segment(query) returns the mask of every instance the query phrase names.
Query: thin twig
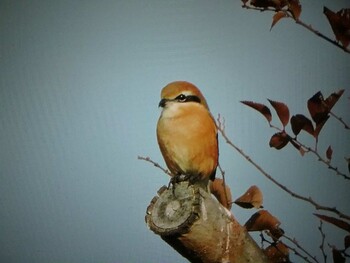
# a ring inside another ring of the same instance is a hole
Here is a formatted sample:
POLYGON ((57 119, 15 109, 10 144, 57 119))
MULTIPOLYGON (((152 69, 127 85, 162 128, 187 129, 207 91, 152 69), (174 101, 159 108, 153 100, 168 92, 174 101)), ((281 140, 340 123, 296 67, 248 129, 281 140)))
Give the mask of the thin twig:
POLYGON ((301 143, 295 139, 292 140, 296 142, 300 145, 300 146, 307 150, 307 152, 311 152, 312 153, 316 156, 318 157, 318 161, 322 162, 323 163, 328 166, 329 169, 335 171, 337 175, 339 175, 343 177, 344 179, 349 180, 350 180, 350 176, 348 176, 344 173, 339 170, 338 167, 331 165, 329 161, 324 159, 318 152, 316 149, 312 149, 312 148, 305 145, 301 143))
POLYGON ((329 112, 331 116, 332 116, 336 119, 343 124, 345 129, 350 130, 350 128, 348 124, 346 123, 345 122, 342 118, 337 116, 337 115, 330 111, 331 112, 329 112))
POLYGON ((302 200, 314 206, 316 210, 330 211, 331 212, 337 214, 340 218, 344 218, 350 220, 350 216, 345 214, 341 212, 336 208, 334 207, 330 207, 322 205, 316 202, 310 197, 305 197, 296 193, 292 191, 282 184, 280 183, 264 170, 254 161, 242 150, 235 145, 228 137, 225 132, 225 130, 220 118, 220 114, 217 119, 217 123, 218 129, 222 136, 225 140, 228 145, 229 145, 233 148, 250 163, 263 175, 269 180, 283 190, 293 197, 297 199, 302 200))
MULTIPOLYGON (((306 262, 311 263, 314 261, 311 261, 308 257, 301 254, 296 248, 289 245, 284 242, 281 241, 283 244, 285 246, 290 250, 294 252, 294 254, 304 260, 306 262)), ((260 234, 261 240, 261 246, 263 247, 264 242, 268 243, 270 246, 274 246, 280 253, 284 254, 284 252, 280 250, 276 244, 277 244, 276 241, 270 241, 264 237, 264 232, 261 232, 260 234)), ((296 241, 294 241, 286 236, 284 235, 283 235, 285 238, 291 242, 296 246, 302 251, 308 255, 317 263, 319 263, 318 262, 315 257, 311 256, 308 252, 299 245, 298 245, 296 241)), ((267 231, 265 231, 265 232, 269 237, 269 232, 267 231)))
POLYGON ((162 171, 170 176, 172 176, 172 174, 168 170, 164 168, 160 165, 152 160, 151 159, 150 157, 146 157, 138 156, 139 161, 140 160, 143 160, 151 163, 156 167, 161 169, 162 171))
POLYGON ((296 249, 289 246, 288 247, 297 255, 303 259, 308 262, 311 262, 309 258, 310 258, 315 262, 317 263, 318 262, 316 258, 316 256, 313 256, 300 245, 299 246, 299 242, 294 238, 291 238, 284 234, 283 237, 292 243, 300 250, 308 256, 305 256, 301 255, 301 253, 296 250, 296 249))
POLYGON ((321 238, 322 238, 321 243, 319 247, 321 251, 323 256, 324 262, 325 263, 327 262, 327 255, 324 250, 325 239, 325 235, 323 231, 323 224, 322 220, 320 220, 320 224, 318 228, 319 232, 320 230, 321 238))
POLYGON ((336 41, 324 35, 317 30, 316 30, 310 25, 308 25, 301 20, 299 19, 295 19, 290 15, 288 16, 293 19, 294 19, 296 23, 300 25, 306 29, 320 37, 330 43, 336 46, 341 49, 345 52, 348 53, 350 53, 350 50, 349 50, 345 47, 341 45, 336 41))
MULTIPOLYGON (((322 157, 318 152, 317 147, 317 142, 314 149, 310 147, 305 145, 299 141, 298 142, 297 138, 292 138, 288 133, 287 135, 295 144, 304 149, 304 152, 310 152, 316 156, 317 156, 318 160, 319 161, 326 165, 328 168, 329 169, 335 171, 337 176, 338 175, 342 176, 344 179, 349 180, 350 180, 350 176, 348 176, 343 172, 341 171, 336 167, 330 164, 330 162, 322 157)), ((278 127, 270 123, 270 127, 279 131, 280 132, 282 132, 282 130, 278 127)), ((286 131, 284 130, 283 130, 284 132, 286 131)))
POLYGON ((220 171, 223 181, 223 189, 227 203, 229 204, 226 205, 231 205, 232 203, 233 202, 229 203, 229 198, 229 197, 226 190, 226 183, 225 176, 225 172, 220 165, 219 163, 218 166, 218 167, 220 171))
POLYGON ((350 53, 350 50, 345 47, 341 45, 336 41, 326 36, 317 30, 312 27, 312 26, 307 24, 298 18, 294 18, 292 14, 287 11, 286 9, 282 10, 275 8, 270 7, 266 8, 254 7, 245 4, 241 7, 250 10, 254 10, 262 12, 265 11, 276 12, 280 11, 284 11, 286 15, 286 17, 290 18, 296 22, 296 24, 297 24, 303 27, 311 32, 315 34, 319 37, 323 39, 341 49, 346 53, 350 53))

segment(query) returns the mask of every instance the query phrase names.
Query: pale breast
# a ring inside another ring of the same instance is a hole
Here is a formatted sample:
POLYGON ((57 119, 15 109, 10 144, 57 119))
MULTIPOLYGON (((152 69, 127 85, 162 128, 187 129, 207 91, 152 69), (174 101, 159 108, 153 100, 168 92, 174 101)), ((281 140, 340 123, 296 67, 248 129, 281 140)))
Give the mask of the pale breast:
POLYGON ((218 153, 217 136, 217 129, 214 121, 208 110, 198 103, 186 103, 178 104, 163 110, 162 114, 158 122, 157 135, 161 150, 168 167, 173 173, 197 173, 203 176, 209 176, 217 166, 218 153))

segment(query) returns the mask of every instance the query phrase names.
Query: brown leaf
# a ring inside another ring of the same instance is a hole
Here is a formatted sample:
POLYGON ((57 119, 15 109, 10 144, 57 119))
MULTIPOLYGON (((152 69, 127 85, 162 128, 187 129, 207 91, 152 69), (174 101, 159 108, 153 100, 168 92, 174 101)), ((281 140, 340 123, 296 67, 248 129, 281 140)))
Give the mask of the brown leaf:
POLYGON ((314 131, 314 137, 317 138, 321 130, 328 119, 329 118, 329 114, 322 122, 317 123, 314 131))
POLYGON ((350 247, 350 235, 346 235, 348 236, 345 236, 344 241, 344 249, 346 249, 350 247))
POLYGON ((338 250, 334 248, 332 250, 333 262, 336 263, 345 263, 346 261, 346 260, 342 255, 342 253, 338 250))
POLYGON ((279 10, 285 6, 286 6, 287 2, 286 0, 251 0, 251 5, 256 6, 254 7, 266 8, 271 7, 276 9, 279 10))
POLYGON ((331 160, 332 158, 333 150, 330 144, 326 151, 326 156, 328 160, 331 160))
POLYGON ((269 230, 273 231, 279 228, 280 222, 277 218, 273 216, 266 210, 260 210, 251 216, 250 218, 245 224, 247 231, 258 231, 269 230))
POLYGON ((316 124, 323 122, 327 117, 329 113, 329 109, 328 108, 324 102, 324 100, 323 96, 321 92, 318 92, 310 98, 307 103, 307 106, 311 116, 313 120, 316 124))
POLYGON ((271 122, 272 118, 271 112, 269 108, 263 104, 253 102, 249 101, 242 101, 240 102, 258 111, 267 119, 269 123, 271 122))
POLYGON ((281 102, 273 101, 268 99, 268 100, 275 110, 281 122, 284 127, 288 124, 289 120, 289 109, 286 104, 285 104, 281 102))
POLYGON ((210 183, 210 191, 223 206, 230 210, 232 206, 232 197, 231 192, 229 186, 225 185, 223 179, 217 178, 216 177, 214 181, 210 183))
POLYGON ((324 102, 326 105, 329 111, 330 111, 337 102, 344 92, 343 88, 342 90, 339 91, 335 93, 333 93, 328 97, 327 98, 324 102))
POLYGON ((348 166, 348 171, 350 174, 350 158, 348 158, 344 157, 346 162, 347 162, 348 166))
POLYGON ((299 1, 300 0, 289 0, 288 3, 288 9, 291 13, 292 14, 294 19, 296 20, 299 19, 302 9, 301 5, 299 1))
POLYGON ((246 6, 246 3, 250 0, 240 0, 243 2, 243 6, 246 6))
POLYGON ((274 148, 278 150, 279 150, 286 146, 290 140, 290 137, 284 132, 277 132, 279 133, 275 133, 271 138, 269 144, 269 146, 274 148))
POLYGON ((275 263, 280 262, 289 262, 289 250, 287 246, 283 243, 280 241, 275 244, 273 244, 267 247, 264 251, 265 254, 271 262, 275 263))
POLYGON ((287 17, 286 13, 283 11, 278 11, 278 13, 277 11, 273 17, 272 23, 270 28, 270 32, 272 29, 280 19, 287 17))
POLYGON ((294 141, 295 140, 290 140, 290 142, 299 152, 303 157, 305 153, 305 149, 294 141))
POLYGON ((311 120, 301 114, 297 114, 291 117, 291 124, 292 130, 295 135, 297 135, 299 134, 301 130, 305 130, 307 132, 312 135, 314 135, 314 129, 311 120))
POLYGON ((262 208, 263 199, 263 195, 260 189, 255 185, 253 185, 241 196, 234 201, 234 203, 244 208, 251 208, 255 207, 256 209, 261 208, 262 208))
POLYGON ((350 224, 343 220, 328 216, 319 214, 313 214, 322 220, 326 222, 330 223, 350 233, 350 224))
POLYGON ((336 13, 324 6, 323 12, 326 16, 330 24, 337 41, 340 41, 346 49, 350 42, 350 9, 342 9, 336 13))
POLYGON ((279 240, 280 237, 284 235, 285 232, 284 231, 282 228, 278 228, 274 229, 270 229, 270 231, 266 233, 275 241, 279 240))

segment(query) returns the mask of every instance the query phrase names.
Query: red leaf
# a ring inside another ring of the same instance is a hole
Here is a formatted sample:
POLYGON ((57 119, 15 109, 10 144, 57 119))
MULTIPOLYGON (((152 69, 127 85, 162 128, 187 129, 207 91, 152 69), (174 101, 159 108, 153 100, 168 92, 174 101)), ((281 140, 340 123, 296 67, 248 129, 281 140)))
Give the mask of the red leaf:
POLYGON ((326 152, 326 156, 328 160, 331 160, 332 158, 333 150, 331 146, 331 145, 327 148, 326 152))
POLYGON ((214 181, 210 183, 210 191, 223 206, 229 210, 231 209, 232 203, 232 198, 231 191, 228 185, 224 184, 224 183, 223 179, 217 178, 216 177, 214 181))
POLYGON ((255 207, 257 209, 262 208, 263 199, 263 195, 260 189, 255 185, 253 185, 241 196, 234 201, 234 203, 244 208, 251 208, 255 207))
POLYGON ((269 108, 263 104, 253 102, 249 101, 242 101, 240 102, 258 111, 262 114, 263 114, 266 119, 267 119, 269 123, 271 122, 272 118, 271 112, 269 108))
POLYGON ((287 17, 286 13, 283 11, 278 11, 278 13, 277 11, 273 17, 273 19, 270 29, 271 32, 272 29, 280 19, 287 17))
POLYGON ((344 248, 346 249, 350 247, 350 235, 346 235, 348 236, 345 236, 344 241, 344 248))
POLYGON ((264 249, 264 252, 265 254, 271 262, 290 262, 289 259, 289 249, 285 244, 280 241, 276 243, 271 245, 264 249))
POLYGON ((334 248, 332 250, 333 262, 336 263, 345 263, 346 261, 346 260, 342 255, 342 253, 338 250, 334 248))
POLYGON ((315 130, 314 133, 314 137, 317 138, 321 130, 328 119, 329 118, 329 114, 322 122, 316 124, 315 130))
POLYGON ((298 144, 293 140, 290 140, 290 142, 299 152, 303 157, 305 153, 305 149, 298 144))
POLYGON ((301 5, 299 1, 300 0, 289 0, 288 3, 288 9, 291 13, 292 14, 294 19, 296 20, 299 19, 302 9, 301 5))
POLYGON ((350 41, 350 9, 342 9, 336 13, 324 6, 323 12, 326 16, 330 24, 337 41, 340 41, 345 48, 349 45, 350 41))
POLYGON ((254 231, 273 230, 278 229, 281 223, 280 222, 277 218, 272 215, 266 210, 260 210, 251 216, 250 218, 245 224, 247 231, 254 231))
POLYGON ((283 7, 286 6, 286 0, 251 0, 251 5, 256 6, 254 7, 266 8, 271 7, 276 9, 279 10, 283 7))
POLYGON ((344 92, 344 90, 343 89, 335 93, 332 93, 324 102, 328 108, 329 112, 337 102, 344 92))
POLYGON ((345 161, 346 161, 348 165, 348 170, 350 174, 350 158, 346 158, 345 156, 345 161))
POLYGON ((301 114, 297 114, 293 116, 292 115, 291 122, 292 130, 295 135, 298 135, 301 130, 304 130, 309 133, 309 134, 314 135, 314 129, 311 120, 301 114))
POLYGON ((313 120, 316 124, 321 123, 328 117, 329 112, 328 108, 324 102, 324 100, 323 96, 321 92, 318 92, 314 95, 308 100, 307 105, 308 109, 313 120))
POLYGON ((243 6, 246 6, 246 3, 250 0, 242 0, 243 4, 243 6))
POLYGON ((275 149, 279 150, 286 146, 290 140, 290 137, 284 132, 279 132, 275 134, 271 137, 269 144, 270 147, 274 147, 275 149))
POLYGON ((275 110, 281 122, 284 127, 288 124, 289 120, 289 110, 286 104, 285 104, 281 102, 273 101, 268 99, 268 100, 275 110))
POLYGON ((313 214, 322 220, 326 222, 330 223, 350 233, 350 224, 343 220, 328 216, 319 214, 313 214))

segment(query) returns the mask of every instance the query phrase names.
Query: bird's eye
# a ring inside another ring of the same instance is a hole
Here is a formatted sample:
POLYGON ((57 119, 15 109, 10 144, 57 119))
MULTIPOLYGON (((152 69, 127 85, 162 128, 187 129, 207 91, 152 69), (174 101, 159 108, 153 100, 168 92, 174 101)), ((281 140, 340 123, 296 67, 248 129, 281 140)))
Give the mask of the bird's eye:
POLYGON ((186 96, 184 94, 180 94, 180 95, 176 97, 176 100, 182 102, 186 101, 186 96))

